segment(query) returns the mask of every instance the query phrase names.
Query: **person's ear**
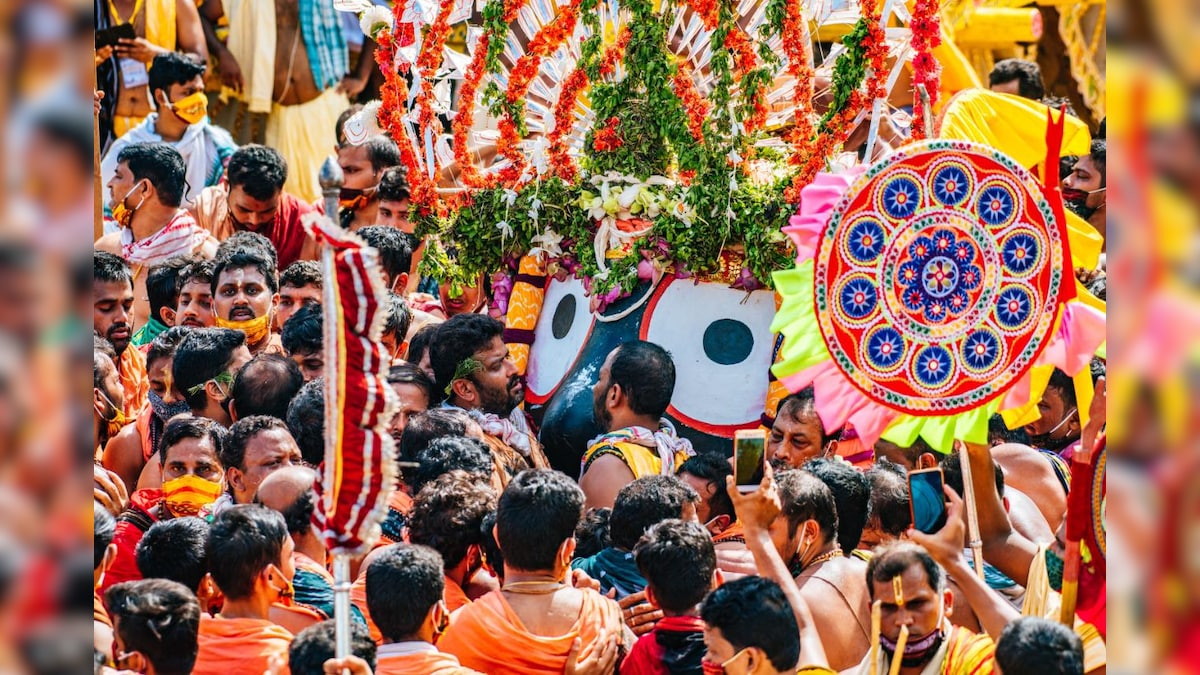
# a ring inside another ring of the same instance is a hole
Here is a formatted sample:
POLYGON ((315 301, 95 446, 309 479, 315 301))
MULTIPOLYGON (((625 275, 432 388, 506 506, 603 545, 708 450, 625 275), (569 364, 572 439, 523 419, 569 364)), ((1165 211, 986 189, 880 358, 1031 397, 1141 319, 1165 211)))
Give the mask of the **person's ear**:
POLYGON ((558 551, 558 559, 563 563, 565 567, 569 568, 577 545, 574 536, 568 538, 561 544, 558 551))
POLYGON ((99 388, 93 388, 93 411, 99 410, 101 411, 106 410, 108 404, 105 395, 99 388))
POLYGON ((714 590, 725 584, 725 580, 723 571, 719 567, 714 570, 711 581, 710 590, 714 590))
POLYGON ((712 519, 704 525, 713 536, 721 533, 730 526, 732 519, 728 514, 724 514, 712 519))
POLYGON ((947 617, 951 616, 953 612, 954 600, 954 593, 948 586, 943 592, 944 615, 947 617))
POLYGON ((923 453, 919 456, 916 469, 920 470, 932 468, 936 468, 938 464, 935 456, 931 453, 923 453))
POLYGON ((644 589, 645 593, 647 602, 656 609, 662 609, 657 601, 656 596, 653 590, 649 585, 644 589))
POLYGON ((160 311, 160 316, 159 318, 165 326, 174 327, 177 319, 177 313, 174 308, 164 307, 160 311))
POLYGON ((626 397, 620 384, 611 384, 606 394, 606 403, 608 408, 619 408, 626 397))
POLYGON ((237 491, 243 491, 245 488, 244 475, 242 471, 235 467, 230 467, 226 470, 225 477, 225 481, 232 490, 237 491))
POLYGON ((408 285, 409 277, 409 273, 405 272, 400 272, 394 278, 391 287, 394 293, 404 296, 404 292, 408 285))
MULTIPOLYGON (((499 542, 498 531, 498 525, 493 525, 491 533, 494 541, 495 541, 498 548, 500 548, 499 542)), ((501 547, 501 553, 503 553, 503 549, 501 547)))
POLYGON ((238 415, 236 409, 236 399, 229 399, 228 412, 232 423, 236 423, 238 420, 238 415))
POLYGON ((1010 512, 1010 503, 1008 497, 1003 497, 1002 502, 1003 508, 1006 513, 1010 512))
POLYGON ((216 381, 211 379, 204 383, 204 389, 207 397, 218 402, 222 401, 226 398, 226 394, 222 392, 216 381))
POLYGON ((142 673, 148 671, 149 662, 139 650, 118 655, 114 654, 114 659, 120 656, 120 663, 116 664, 123 671, 127 671, 135 673, 142 673))
POLYGON ((452 393, 460 400, 464 402, 474 402, 476 394, 476 389, 473 382, 465 378, 460 378, 451 383, 452 393))

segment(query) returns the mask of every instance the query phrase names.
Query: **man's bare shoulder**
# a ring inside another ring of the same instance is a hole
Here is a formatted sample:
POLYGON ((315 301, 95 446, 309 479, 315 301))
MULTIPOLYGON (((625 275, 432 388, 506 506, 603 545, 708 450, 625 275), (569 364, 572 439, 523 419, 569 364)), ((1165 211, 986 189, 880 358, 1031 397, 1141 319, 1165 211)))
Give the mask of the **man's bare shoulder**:
POLYGON ((95 241, 94 246, 94 250, 108 252, 119 256, 121 252, 121 236, 120 232, 116 232, 105 235, 95 241))

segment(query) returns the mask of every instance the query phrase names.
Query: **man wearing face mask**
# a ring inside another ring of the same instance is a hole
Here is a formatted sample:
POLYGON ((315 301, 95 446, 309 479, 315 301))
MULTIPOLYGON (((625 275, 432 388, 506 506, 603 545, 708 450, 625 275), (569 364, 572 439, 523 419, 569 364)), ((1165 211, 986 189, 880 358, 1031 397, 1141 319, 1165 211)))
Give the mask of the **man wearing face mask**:
POLYGON ((1056 454, 1061 453, 1075 442, 1079 441, 1082 429, 1076 399, 1074 383, 1072 378, 1056 367, 1037 406, 1041 417, 1023 428, 1029 436, 1029 444, 1036 448, 1056 454))
POLYGON ((838 432, 826 433, 816 410, 812 386, 784 398, 780 403, 767 442, 767 455, 776 471, 800 468, 809 460, 831 456, 836 452, 838 432))
POLYGON ((153 523, 177 517, 206 514, 223 490, 223 471, 220 456, 225 440, 225 430, 212 421, 202 417, 182 416, 171 420, 164 429, 163 450, 160 456, 161 483, 156 487, 134 491, 130 497, 130 507, 119 517, 113 543, 117 546, 115 559, 106 576, 103 588, 122 582, 142 578, 136 560, 136 546, 153 523))
POLYGON ((185 162, 187 187, 183 199, 184 206, 189 207, 201 190, 218 183, 224 174, 226 162, 238 147, 227 131, 210 123, 207 117, 208 100, 204 92, 205 66, 177 51, 155 56, 149 75, 149 88, 157 110, 111 145, 101 165, 102 180, 106 183, 112 179, 120 151, 132 144, 163 142, 170 144, 179 152, 185 162))
MULTIPOLYGON (((482 567, 482 540, 481 525, 484 518, 496 508, 496 493, 486 481, 482 482, 464 471, 452 471, 423 486, 415 498, 408 522, 409 541, 414 544, 426 545, 438 551, 444 561, 444 604, 450 613, 471 602, 464 591, 482 567)), ((485 572, 482 576, 495 585, 485 572)))
POLYGON ((245 344, 245 336, 242 332, 221 328, 193 329, 177 347, 171 370, 176 388, 187 402, 192 414, 209 418, 224 426, 233 424, 228 410, 232 386, 237 372, 252 358, 245 344))
POLYGON ((283 353, 278 337, 270 332, 273 311, 277 302, 278 284, 276 262, 261 250, 250 246, 240 246, 218 255, 214 269, 212 289, 217 326, 242 331, 246 336, 246 345, 254 355, 265 352, 283 353))
MULTIPOLYGON (((346 144, 338 148, 338 162, 343 172, 344 181, 339 198, 339 218, 341 226, 351 231, 376 224, 379 207, 378 188, 383 171, 400 165, 400 154, 395 142, 382 134, 368 139, 360 145, 346 144)), ((318 201, 314 206, 323 210, 323 202, 318 201)))
POLYGON ((124 394, 121 388, 118 370, 111 357, 111 345, 97 335, 94 351, 94 384, 93 397, 94 447, 98 453, 103 451, 109 438, 109 427, 124 415, 122 409, 124 394))
POLYGON ((193 675, 228 675, 232 673, 254 673, 275 672, 279 664, 287 664, 288 648, 294 634, 270 620, 272 604, 289 603, 294 595, 292 581, 295 569, 292 560, 294 545, 282 515, 261 505, 245 504, 227 508, 218 513, 212 522, 208 542, 211 576, 226 598, 221 613, 214 617, 202 616, 199 631, 199 650, 193 675))
POLYGON ((1066 206, 1093 226, 1101 236, 1106 236, 1106 140, 1101 138, 1092 140, 1089 154, 1080 157, 1072 170, 1062 181, 1062 195, 1066 206))

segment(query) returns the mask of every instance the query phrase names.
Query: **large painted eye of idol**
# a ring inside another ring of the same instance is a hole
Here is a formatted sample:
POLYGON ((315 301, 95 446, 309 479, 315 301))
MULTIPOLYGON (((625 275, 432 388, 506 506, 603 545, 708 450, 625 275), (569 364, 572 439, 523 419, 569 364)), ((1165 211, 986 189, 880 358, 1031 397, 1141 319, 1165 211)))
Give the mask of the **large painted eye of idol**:
POLYGON ((579 474, 579 462, 589 440, 603 431, 594 422, 592 389, 606 356, 622 342, 639 339, 659 344, 672 354, 677 373, 675 390, 667 415, 681 435, 691 440, 697 451, 730 453, 735 430, 757 426, 765 405, 774 346, 770 325, 775 312, 774 295, 769 291, 745 292, 729 288, 728 284, 667 277, 657 284, 643 283, 629 296, 609 306, 602 315, 592 314, 582 282, 572 277, 563 281, 549 280, 529 359, 526 400, 529 411, 540 424, 540 439, 553 466, 571 475, 579 474))

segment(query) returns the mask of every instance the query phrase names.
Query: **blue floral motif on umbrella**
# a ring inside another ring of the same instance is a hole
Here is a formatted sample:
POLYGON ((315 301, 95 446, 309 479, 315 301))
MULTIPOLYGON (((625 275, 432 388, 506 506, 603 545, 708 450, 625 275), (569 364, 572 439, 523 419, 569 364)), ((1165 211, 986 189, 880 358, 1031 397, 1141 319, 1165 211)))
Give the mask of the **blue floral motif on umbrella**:
POLYGON ((972 242, 951 229, 940 229, 929 237, 919 236, 909 245, 906 251, 910 259, 902 263, 897 270, 897 284, 902 289, 901 298, 903 306, 911 312, 921 312, 926 319, 936 323, 959 316, 970 308, 971 299, 967 292, 979 288, 983 273, 979 265, 975 264, 977 250, 972 242))

